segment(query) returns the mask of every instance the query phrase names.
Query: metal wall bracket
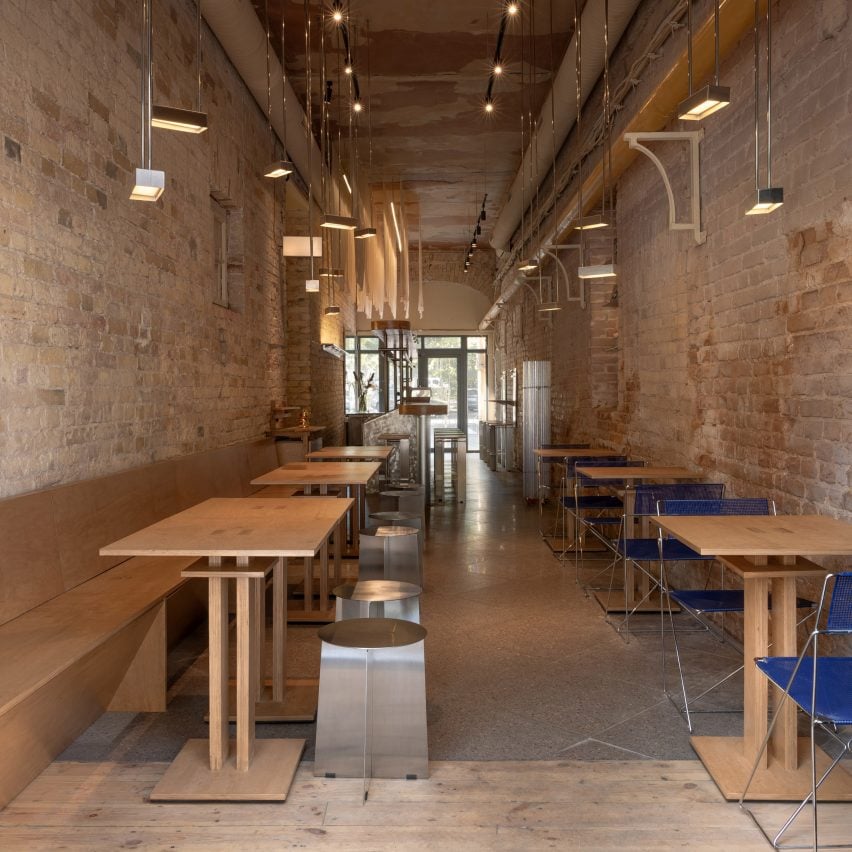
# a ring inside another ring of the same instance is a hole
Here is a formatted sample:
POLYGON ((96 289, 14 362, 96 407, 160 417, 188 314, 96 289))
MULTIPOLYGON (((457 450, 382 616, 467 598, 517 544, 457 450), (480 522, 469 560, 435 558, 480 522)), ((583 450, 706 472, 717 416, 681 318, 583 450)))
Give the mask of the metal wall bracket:
POLYGON ((703 138, 703 130, 691 131, 649 132, 625 133, 624 138, 630 148, 641 152, 647 156, 656 167, 664 183, 669 203, 669 230, 692 230, 697 243, 702 244, 706 238, 706 232, 701 229, 701 207, 699 143, 703 138), (677 222, 673 192, 665 168, 655 154, 641 143, 657 141, 681 141, 689 143, 691 184, 690 188, 691 222, 677 222))
POLYGON ((580 247, 580 243, 572 243, 570 244, 549 244, 544 247, 543 253, 553 258, 563 274, 565 283, 566 299, 567 302, 579 302, 582 309, 586 308, 585 293, 585 284, 583 280, 579 278, 579 295, 574 297, 570 296, 570 279, 566 268, 562 261, 558 255, 558 250, 569 250, 573 249, 579 251, 580 247))

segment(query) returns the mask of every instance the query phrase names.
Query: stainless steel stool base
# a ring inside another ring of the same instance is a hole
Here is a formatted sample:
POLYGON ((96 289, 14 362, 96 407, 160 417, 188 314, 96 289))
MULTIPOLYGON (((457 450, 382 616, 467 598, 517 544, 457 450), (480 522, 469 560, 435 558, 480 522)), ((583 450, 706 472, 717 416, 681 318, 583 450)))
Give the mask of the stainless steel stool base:
POLYGON ((411 527, 391 526, 379 526, 361 530, 359 541, 359 580, 396 580, 422 587, 423 583, 421 545, 422 531, 411 527))
POLYGON ((319 631, 322 645, 314 775, 324 777, 415 779, 428 777, 428 752, 426 716, 424 640, 427 632, 417 624, 393 619, 352 619, 329 625, 319 631))

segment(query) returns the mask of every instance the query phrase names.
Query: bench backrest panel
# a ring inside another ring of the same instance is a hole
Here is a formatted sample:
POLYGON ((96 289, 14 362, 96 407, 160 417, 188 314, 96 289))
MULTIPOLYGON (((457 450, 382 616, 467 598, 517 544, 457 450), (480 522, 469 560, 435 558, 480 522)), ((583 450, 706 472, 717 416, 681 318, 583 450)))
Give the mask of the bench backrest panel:
POLYGON ((277 466, 274 441, 259 441, 216 449, 105 476, 0 500, 0 625, 102 573, 123 561, 124 557, 100 557, 100 547, 212 496, 242 497, 253 491, 250 479, 277 466))
POLYGON ((0 501, 0 623, 4 623, 64 591, 57 541, 55 533, 52 495, 48 490, 0 501))

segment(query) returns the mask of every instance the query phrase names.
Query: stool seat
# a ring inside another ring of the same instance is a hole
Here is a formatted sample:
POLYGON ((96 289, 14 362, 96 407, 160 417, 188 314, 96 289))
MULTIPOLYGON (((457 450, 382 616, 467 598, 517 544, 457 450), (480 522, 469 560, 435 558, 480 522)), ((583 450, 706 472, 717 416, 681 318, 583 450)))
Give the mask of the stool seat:
POLYGON ((386 511, 384 512, 376 512, 369 515, 371 519, 391 525, 397 525, 401 522, 417 522, 418 526, 422 523, 422 516, 416 513, 399 511, 386 511))
POLYGON ((428 632, 421 625, 397 619, 371 618, 367 619, 351 619, 332 623, 324 626, 318 632, 320 640, 336 647, 370 650, 404 647, 424 640, 428 632))
POLYGON ((421 594, 422 589, 413 583, 391 580, 359 580, 356 584, 342 584, 333 590, 333 594, 337 597, 360 602, 380 602, 401 600, 421 594))

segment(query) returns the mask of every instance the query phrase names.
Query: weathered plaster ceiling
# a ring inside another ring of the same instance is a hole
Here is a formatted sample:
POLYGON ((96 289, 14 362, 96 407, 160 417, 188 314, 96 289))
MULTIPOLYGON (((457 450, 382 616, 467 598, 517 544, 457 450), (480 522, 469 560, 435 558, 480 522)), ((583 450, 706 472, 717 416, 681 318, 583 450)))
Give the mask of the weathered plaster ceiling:
MULTIPOLYGON (((489 193, 481 245, 488 246, 490 229, 521 160, 521 109, 536 116, 549 89, 552 69, 560 64, 573 29, 573 4, 548 0, 526 0, 523 48, 520 21, 513 19, 507 29, 502 53, 507 70, 496 83, 495 113, 485 116, 484 101, 502 7, 500 0, 368 0, 355 0, 343 7, 351 16, 355 60, 362 96, 372 109, 372 183, 399 181, 419 198, 425 246, 464 249, 468 244, 484 193, 489 193), (529 37, 530 11, 535 10, 535 43, 529 37), (367 18, 369 22, 369 86, 367 71, 367 18), (525 86, 522 92, 521 49, 525 86)), ((282 12, 286 17, 286 64, 291 84, 304 102, 306 84, 304 0, 268 0, 273 45, 279 45, 282 12)), ((333 81, 337 97, 338 63, 343 55, 336 29, 329 20, 330 4, 313 2, 309 6, 315 21, 321 14, 325 22, 328 79, 333 81)), ((314 128, 319 126, 320 61, 316 52, 312 58, 314 128)), ((368 123, 366 111, 360 117, 359 146, 362 175, 368 170, 368 123)), ((344 137, 348 136, 348 89, 344 76, 340 104, 344 137)), ((254 0, 260 19, 264 18, 264 0, 254 0)), ((338 114, 337 98, 330 110, 333 120, 338 114)))

